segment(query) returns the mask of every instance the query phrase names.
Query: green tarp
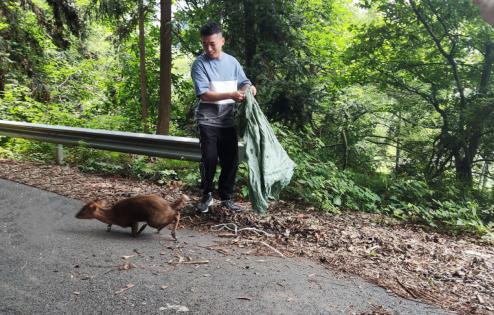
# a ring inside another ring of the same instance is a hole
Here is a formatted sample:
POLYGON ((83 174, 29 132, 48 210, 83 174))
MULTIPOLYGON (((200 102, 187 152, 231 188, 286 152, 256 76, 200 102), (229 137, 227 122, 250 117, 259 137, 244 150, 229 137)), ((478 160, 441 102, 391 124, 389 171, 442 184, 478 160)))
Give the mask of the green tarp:
POLYGON ((294 171, 295 163, 291 160, 286 152, 278 141, 267 119, 262 112, 250 89, 246 93, 246 99, 243 103, 239 105, 236 118, 239 134, 245 145, 245 157, 249 171, 249 194, 253 209, 260 213, 265 213, 268 207, 269 200, 277 199, 281 190, 289 183, 294 171))

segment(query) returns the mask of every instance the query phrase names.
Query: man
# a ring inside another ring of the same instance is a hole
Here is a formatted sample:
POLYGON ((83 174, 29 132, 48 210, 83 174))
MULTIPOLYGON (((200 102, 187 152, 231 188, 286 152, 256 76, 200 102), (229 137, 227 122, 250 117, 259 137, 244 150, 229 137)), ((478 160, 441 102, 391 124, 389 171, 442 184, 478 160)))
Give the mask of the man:
POLYGON ((198 212, 206 213, 213 202, 212 194, 214 185, 213 181, 216 170, 216 166, 219 158, 221 169, 219 180, 219 193, 222 206, 232 211, 237 212, 243 210, 233 202, 234 185, 238 166, 238 142, 237 135, 234 125, 234 110, 235 102, 243 102, 246 89, 250 87, 255 96, 256 90, 247 77, 238 61, 232 56, 222 51, 225 41, 220 26, 214 22, 209 22, 200 28, 203 53, 194 62, 191 69, 191 73, 195 88, 196 94, 200 101, 196 110, 196 119, 198 124, 202 158, 201 163, 202 197, 197 207, 198 212))

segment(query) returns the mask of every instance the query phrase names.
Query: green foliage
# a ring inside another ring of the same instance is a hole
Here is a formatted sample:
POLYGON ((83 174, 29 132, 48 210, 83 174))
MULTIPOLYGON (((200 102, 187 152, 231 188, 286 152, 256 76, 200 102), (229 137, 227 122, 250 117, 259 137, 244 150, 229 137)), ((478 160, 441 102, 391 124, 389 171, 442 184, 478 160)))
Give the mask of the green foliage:
POLYGON ((0 143, 7 149, 2 149, 0 152, 1 155, 9 157, 16 159, 23 159, 27 158, 34 161, 41 162, 52 160, 55 152, 55 146, 52 144, 44 142, 27 140, 23 139, 5 138, 0 138, 0 143))
POLYGON ((459 203, 451 200, 441 201, 434 200, 434 207, 429 207, 414 203, 399 202, 388 206, 386 210, 395 217, 403 220, 421 223, 434 227, 438 227, 446 231, 459 233, 469 232, 479 234, 487 234, 491 232, 492 225, 483 221, 479 215, 479 211, 487 211, 481 210, 476 202, 472 201, 464 203, 459 203))
POLYGON ((38 102, 31 98, 29 88, 25 86, 7 84, 5 88, 3 96, 0 100, 0 119, 9 120, 31 121, 35 121, 39 120, 39 117, 43 115, 44 111, 43 110, 44 104, 38 102))
POLYGON ((96 173, 117 174, 143 180, 149 180, 161 185, 165 185, 171 181, 182 181, 186 186, 195 187, 198 185, 199 177, 196 164, 185 161, 176 161, 164 159, 151 158, 143 156, 98 150, 83 147, 73 148, 67 151, 66 161, 69 163, 77 164, 82 171, 96 173))
POLYGON ((331 162, 322 163, 309 156, 295 158, 298 167, 289 190, 293 195, 296 191, 304 200, 314 204, 323 210, 331 212, 339 212, 340 208, 366 211, 370 212, 376 210, 380 201, 380 197, 364 187, 359 186, 352 181, 346 172, 340 170, 331 162))
POLYGON ((405 179, 398 179, 393 181, 387 192, 387 200, 391 203, 397 202, 398 203, 409 203, 426 204, 430 202, 433 195, 433 191, 429 188, 426 182, 414 179, 409 178, 405 179))
POLYGON ((291 157, 297 165, 293 178, 287 190, 287 194, 294 196, 312 204, 325 211, 334 212, 339 212, 340 208, 368 211, 375 211, 379 205, 380 197, 369 190, 356 184, 351 178, 351 174, 341 170, 333 163, 327 160, 323 162, 318 152, 324 147, 324 143, 320 142, 316 137, 313 141, 308 141, 307 136, 312 134, 311 130, 307 129, 302 133, 294 133, 286 129, 282 129, 282 125, 275 125, 277 132, 279 138, 291 157))
MULTIPOLYGON (((410 109, 401 107, 394 110, 400 117, 408 135, 400 140, 401 128, 393 136, 401 141, 401 149, 410 151, 410 156, 419 161, 419 165, 429 181, 435 180, 450 170, 454 170, 457 180, 461 182, 466 193, 473 185, 473 172, 476 157, 489 142, 484 135, 492 133, 492 106, 487 110, 485 101, 492 105, 492 91, 493 83, 490 77, 493 65, 490 55, 494 45, 494 32, 480 17, 470 1, 399 1, 369 0, 360 2, 364 8, 375 12, 377 16, 371 23, 356 27, 356 36, 353 44, 347 51, 346 60, 352 82, 380 84, 381 88, 398 100, 397 104, 414 100, 413 105, 419 107, 410 109), (427 141, 417 150, 416 135, 427 130, 427 141)), ((494 152, 491 146, 488 152, 494 152)))
MULTIPOLYGON (((52 8, 47 5, 38 7, 42 1, 21 5, 16 1, 7 1, 7 7, 3 2, 0 6, 0 16, 9 21, 9 27, 0 29, 0 118, 5 119, 42 123, 78 126, 82 124, 80 117, 88 114, 88 109, 94 109, 105 99, 101 82, 107 79, 104 68, 111 63, 111 58, 100 58, 91 47, 86 47, 84 43, 70 34, 83 34, 82 24, 75 15, 75 9, 64 2, 56 19, 66 19, 69 15, 72 20, 64 20, 57 27, 56 34, 49 21, 50 9, 55 10, 54 3, 52 8), (65 32, 64 25, 68 28, 65 32)), ((98 29, 85 25, 94 32, 98 29)))
POLYGON ((247 163, 240 163, 237 175, 237 180, 236 185, 241 188, 239 188, 239 193, 241 197, 247 199, 249 196, 248 180, 248 167, 247 163))
POLYGON ((485 234, 490 232, 489 222, 492 222, 492 206, 482 205, 477 201, 471 200, 462 200, 457 197, 454 199, 444 199, 441 201, 436 199, 437 190, 431 189, 425 181, 410 178, 394 180, 384 193, 384 203, 382 211, 402 220, 416 222, 454 232, 470 232, 480 234, 485 234))

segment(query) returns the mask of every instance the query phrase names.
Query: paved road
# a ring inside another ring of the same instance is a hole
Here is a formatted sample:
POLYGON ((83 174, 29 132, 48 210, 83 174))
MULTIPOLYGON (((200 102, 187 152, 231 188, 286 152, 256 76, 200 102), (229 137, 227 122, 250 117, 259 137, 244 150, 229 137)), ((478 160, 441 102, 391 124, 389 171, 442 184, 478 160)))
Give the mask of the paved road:
POLYGON ((244 255, 239 252, 231 252, 227 255, 205 248, 225 240, 182 228, 176 233, 180 241, 177 245, 170 239, 168 231, 163 230, 161 236, 148 229, 137 240, 130 237, 129 231, 115 226, 110 234, 105 231, 105 225, 95 220, 78 220, 73 217, 83 204, 79 201, 0 179, 0 314, 172 314, 186 312, 190 314, 359 314, 371 311, 375 305, 395 314, 447 314, 434 307, 399 298, 381 288, 352 277, 334 275, 323 267, 309 261, 244 255), (180 255, 195 260, 208 260, 208 264, 169 264, 178 261, 180 255))

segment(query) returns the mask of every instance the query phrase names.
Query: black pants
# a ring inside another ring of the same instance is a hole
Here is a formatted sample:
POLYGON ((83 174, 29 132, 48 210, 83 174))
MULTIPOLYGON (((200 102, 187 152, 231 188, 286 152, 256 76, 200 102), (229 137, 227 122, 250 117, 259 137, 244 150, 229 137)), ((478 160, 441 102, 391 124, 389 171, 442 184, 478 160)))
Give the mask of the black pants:
POLYGON ((215 175, 218 159, 221 167, 221 171, 219 179, 219 191, 221 200, 231 199, 233 196, 235 179, 238 167, 238 141, 236 131, 234 127, 223 128, 204 125, 199 125, 201 153, 202 155, 200 169, 201 167, 201 187, 204 194, 212 192, 214 187, 213 180, 215 175))

